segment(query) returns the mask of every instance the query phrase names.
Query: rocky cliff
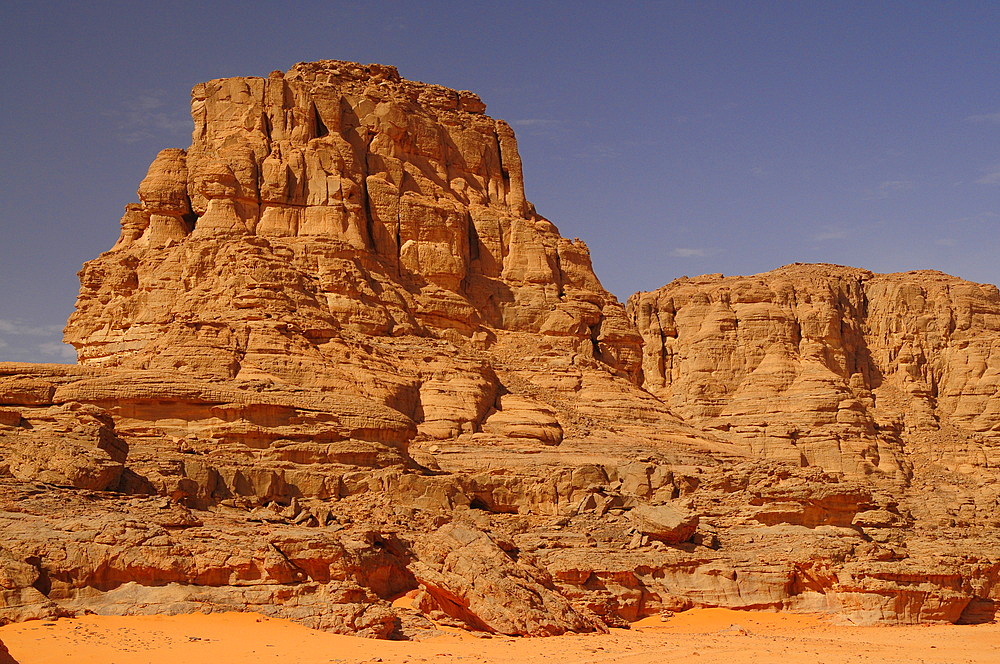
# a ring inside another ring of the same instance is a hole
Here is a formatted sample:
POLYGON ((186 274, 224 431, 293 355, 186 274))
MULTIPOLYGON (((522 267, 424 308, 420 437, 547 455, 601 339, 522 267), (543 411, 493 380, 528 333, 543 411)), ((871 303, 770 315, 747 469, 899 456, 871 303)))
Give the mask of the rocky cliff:
POLYGON ((567 240, 526 201, 514 135, 474 94, 403 80, 391 67, 323 60, 260 78, 222 79, 194 88, 192 146, 159 153, 124 214, 119 242, 82 269, 80 298, 65 332, 80 354, 78 365, 0 364, 0 621, 90 611, 113 613, 251 609, 342 632, 417 638, 446 623, 489 632, 540 635, 603 629, 649 615, 696 606, 833 611, 859 622, 988 621, 1000 596, 997 372, 992 350, 1000 336, 1000 295, 995 288, 933 273, 883 275, 837 266, 791 266, 757 277, 700 276, 632 297, 626 309, 599 284, 583 242, 567 240))
POLYGON ((994 285, 974 284, 933 271, 883 275, 832 265, 790 265, 763 275, 724 278, 717 275, 678 280, 654 292, 635 294, 629 301, 629 313, 644 337, 643 385, 687 421, 749 446, 755 454, 852 476, 904 486, 912 479, 915 462, 947 458, 947 463, 972 475, 1000 464, 997 406, 1000 378, 995 368, 1000 360, 1000 293, 994 285))
POLYGON ((638 371, 639 338, 625 320, 623 309, 601 286, 592 269, 585 244, 567 240, 525 200, 517 143, 509 126, 484 114, 485 106, 475 94, 402 80, 393 67, 327 61, 301 65, 268 78, 222 79, 197 86, 193 92, 194 143, 186 150, 162 150, 138 188, 141 203, 127 206, 118 245, 84 267, 79 305, 66 330, 66 340, 77 347, 81 363, 187 371, 225 378, 264 376, 301 382, 304 367, 342 362, 330 340, 352 335, 399 338, 413 335, 488 343, 490 328, 528 332, 564 341, 571 354, 596 360, 633 379, 638 371))

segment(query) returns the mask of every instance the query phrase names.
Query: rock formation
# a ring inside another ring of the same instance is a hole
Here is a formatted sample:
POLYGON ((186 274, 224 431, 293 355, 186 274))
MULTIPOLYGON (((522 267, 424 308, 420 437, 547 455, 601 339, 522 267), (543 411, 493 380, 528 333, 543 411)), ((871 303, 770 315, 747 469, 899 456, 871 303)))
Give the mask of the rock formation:
POLYGON ((392 67, 323 60, 260 78, 222 79, 195 86, 192 146, 159 153, 124 214, 119 242, 80 271, 81 292, 65 338, 78 349, 79 365, 0 364, 0 622, 92 611, 111 613, 254 610, 341 632, 416 638, 445 623, 496 633, 542 635, 605 629, 652 614, 697 606, 832 611, 858 622, 989 621, 1000 598, 997 370, 992 348, 1000 346, 1000 292, 929 271, 885 276, 838 266, 792 266, 754 277, 683 279, 621 304, 599 284, 583 242, 567 240, 526 201, 514 134, 474 94, 403 80, 392 67))
MULTIPOLYGON (((286 74, 210 81, 193 90, 194 143, 188 150, 163 150, 139 186, 140 204, 127 206, 120 240, 109 253, 85 265, 78 307, 65 332, 83 364, 187 371, 219 378, 296 381, 319 365, 343 364, 344 338, 422 336, 488 345, 490 328, 540 334, 564 352, 612 367, 619 375, 636 376, 640 342, 615 298, 603 289, 592 270, 586 245, 564 239, 525 199, 515 137, 507 124, 484 115, 485 106, 475 94, 402 80, 393 67, 327 62, 297 65, 286 74)), ((409 399, 417 409, 423 401, 411 393, 426 381, 382 378, 374 367, 368 390, 377 401, 409 399)), ((437 425, 451 434, 483 414, 466 412, 461 419, 437 425)), ((322 388, 335 379, 316 375, 309 386, 322 388)), ((365 355, 349 363, 368 365, 365 355)))

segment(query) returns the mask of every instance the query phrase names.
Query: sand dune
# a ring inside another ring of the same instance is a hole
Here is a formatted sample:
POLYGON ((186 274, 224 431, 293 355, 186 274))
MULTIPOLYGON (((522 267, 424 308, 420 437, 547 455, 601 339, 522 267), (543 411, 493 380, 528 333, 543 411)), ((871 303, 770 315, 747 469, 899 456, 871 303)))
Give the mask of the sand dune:
POLYGON ((295 664, 382 662, 404 664, 459 662, 463 664, 566 662, 641 664, 691 658, 695 662, 721 661, 793 664, 803 663, 846 664, 913 662, 952 664, 1000 662, 1000 625, 868 627, 834 625, 821 616, 740 612, 721 609, 691 610, 664 620, 652 618, 637 622, 631 630, 614 630, 608 635, 574 635, 550 638, 481 637, 468 633, 449 632, 420 642, 379 641, 319 632, 282 620, 246 613, 114 617, 96 616, 14 624, 0 628, 0 637, 19 664, 176 664, 180 663, 245 664, 249 662, 295 664))

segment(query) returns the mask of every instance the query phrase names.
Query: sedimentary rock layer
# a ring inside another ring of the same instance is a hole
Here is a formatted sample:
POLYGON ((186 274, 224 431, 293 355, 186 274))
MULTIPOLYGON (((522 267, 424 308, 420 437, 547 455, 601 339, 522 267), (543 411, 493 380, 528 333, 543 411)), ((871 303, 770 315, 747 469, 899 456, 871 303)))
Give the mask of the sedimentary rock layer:
POLYGON ((997 373, 993 351, 1000 338, 998 289, 929 272, 885 275, 835 266, 791 266, 757 277, 700 276, 632 297, 627 310, 599 284, 583 242, 567 240, 526 201, 514 135, 474 94, 403 80, 392 67, 323 60, 260 78, 217 79, 194 88, 192 146, 159 153, 123 216, 120 240, 81 271, 81 292, 65 336, 78 350, 79 365, 0 365, 0 621, 89 611, 113 613, 251 609, 336 631, 418 639, 443 623, 498 633, 544 635, 603 629, 656 613, 698 606, 835 611, 858 623, 991 620, 1000 597, 997 373))

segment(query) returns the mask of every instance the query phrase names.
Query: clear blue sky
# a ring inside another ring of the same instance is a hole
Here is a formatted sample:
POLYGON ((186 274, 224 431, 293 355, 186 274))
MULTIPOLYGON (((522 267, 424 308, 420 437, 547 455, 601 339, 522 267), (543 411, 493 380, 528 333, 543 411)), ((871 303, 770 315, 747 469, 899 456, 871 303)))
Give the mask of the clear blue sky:
POLYGON ((603 284, 623 299, 636 290, 652 290, 681 275, 758 273, 792 262, 821 261, 859 266, 882 272, 932 267, 975 281, 1000 283, 1000 2, 371 2, 306 2, 4 3, 2 10, 2 204, 0 208, 0 360, 66 361, 59 333, 74 303, 79 264, 111 248, 121 214, 158 149, 189 145, 188 91, 196 82, 224 76, 266 74, 302 61, 328 58, 393 64, 408 78, 479 92, 493 116, 507 119, 518 131, 529 199, 568 236, 587 240, 603 284))

